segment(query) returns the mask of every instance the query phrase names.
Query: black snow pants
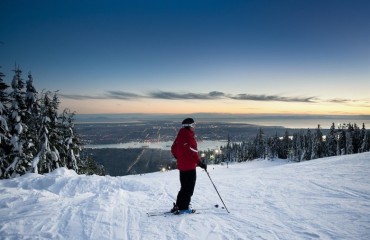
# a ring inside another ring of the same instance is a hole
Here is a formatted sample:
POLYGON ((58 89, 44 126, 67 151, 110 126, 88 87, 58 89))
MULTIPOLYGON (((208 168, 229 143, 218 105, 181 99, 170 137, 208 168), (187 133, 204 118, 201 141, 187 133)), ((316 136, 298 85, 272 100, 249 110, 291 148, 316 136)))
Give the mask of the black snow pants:
POLYGON ((178 206, 179 210, 186 210, 190 207, 189 206, 194 190, 196 181, 196 170, 194 169, 195 170, 184 171, 180 171, 180 179, 181 187, 179 192, 178 192, 176 204, 178 206))

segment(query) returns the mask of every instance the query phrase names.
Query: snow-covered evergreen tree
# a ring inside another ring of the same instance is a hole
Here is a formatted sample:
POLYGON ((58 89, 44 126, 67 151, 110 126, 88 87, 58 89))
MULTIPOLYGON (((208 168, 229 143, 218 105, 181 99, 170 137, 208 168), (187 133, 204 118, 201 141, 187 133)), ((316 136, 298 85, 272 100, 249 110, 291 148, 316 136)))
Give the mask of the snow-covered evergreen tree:
POLYGON ((67 167, 72 169, 79 173, 90 173, 103 174, 105 169, 101 166, 93 163, 94 161, 91 156, 87 159, 81 159, 80 154, 82 143, 74 131, 73 114, 68 110, 64 111, 62 117, 58 115, 59 102, 56 92, 52 99, 49 92, 38 94, 33 84, 33 76, 29 73, 25 92, 25 85, 21 76, 22 71, 17 66, 14 71, 15 72, 11 86, 12 91, 8 94, 6 90, 9 86, 3 82, 4 74, 0 73, 0 178, 6 178, 15 177, 28 172, 47 173, 52 171, 59 167, 67 167))
POLYGON ((26 83, 26 93, 25 102, 27 110, 30 113, 34 112, 38 112, 39 108, 39 107, 37 104, 37 100, 38 94, 33 84, 33 78, 31 73, 28 74, 28 79, 26 83))
POLYGON ((66 151, 62 154, 65 155, 65 164, 66 164, 68 168, 73 169, 77 172, 79 172, 80 153, 81 151, 82 144, 79 137, 75 135, 74 126, 74 117, 75 113, 71 113, 70 109, 65 109, 63 112, 61 119, 62 119, 61 130, 64 137, 63 142, 64 147, 62 148, 66 151))
MULTIPOLYGON (((32 161, 31 164, 33 164, 33 161, 38 152, 38 150, 40 147, 39 128, 40 128, 41 112, 38 98, 38 94, 33 84, 33 78, 30 72, 28 75, 28 79, 26 82, 26 88, 25 101, 26 109, 24 115, 24 123, 28 126, 28 130, 26 133, 28 144, 27 149, 29 157, 32 161)), ((34 172, 32 165, 29 171, 34 172)))
POLYGON ((13 176, 17 176, 26 173, 30 165, 29 157, 30 158, 28 147, 28 141, 26 133, 28 129, 27 130, 27 125, 23 123, 23 118, 24 120, 26 106, 25 103, 25 98, 24 83, 21 77, 22 72, 17 66, 14 71, 15 73, 11 86, 12 90, 10 94, 11 100, 10 115, 9 120, 9 124, 11 136, 10 145, 10 152, 7 157, 9 165, 6 169, 4 173, 5 177, 13 176))
POLYGON ((3 176, 3 172, 4 173, 9 164, 6 157, 8 155, 8 151, 10 147, 10 137, 8 125, 8 110, 7 105, 10 101, 8 95, 9 94, 5 91, 10 87, 4 82, 3 78, 6 76, 1 72, 0 73, 0 180, 3 176))
POLYGON ((39 135, 41 142, 40 147, 38 151, 37 157, 34 159, 33 164, 34 170, 35 172, 46 173, 50 172, 59 167, 58 163, 60 160, 59 154, 57 150, 59 141, 59 133, 57 129, 58 121, 58 114, 54 106, 50 97, 50 92, 43 93, 43 100, 41 106, 41 123, 39 131, 39 135))

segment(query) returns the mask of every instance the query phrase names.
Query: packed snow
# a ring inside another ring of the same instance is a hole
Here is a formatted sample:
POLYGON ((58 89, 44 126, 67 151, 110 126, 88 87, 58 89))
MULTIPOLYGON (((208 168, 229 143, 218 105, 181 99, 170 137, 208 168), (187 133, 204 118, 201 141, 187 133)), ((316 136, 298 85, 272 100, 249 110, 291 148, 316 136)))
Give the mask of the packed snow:
POLYGON ((370 239, 370 153, 359 154, 319 159, 300 163, 290 163, 284 160, 257 160, 249 162, 224 165, 208 166, 208 172, 230 213, 227 212, 209 178, 203 170, 197 169, 197 183, 191 205, 201 214, 160 216, 148 217, 146 212, 166 211, 171 208, 180 187, 177 170, 140 175, 134 175, 121 177, 77 175, 74 171, 61 168, 47 175, 29 174, 14 179, 0 180, 0 239, 6 239, 187 239, 358 239, 370 239))

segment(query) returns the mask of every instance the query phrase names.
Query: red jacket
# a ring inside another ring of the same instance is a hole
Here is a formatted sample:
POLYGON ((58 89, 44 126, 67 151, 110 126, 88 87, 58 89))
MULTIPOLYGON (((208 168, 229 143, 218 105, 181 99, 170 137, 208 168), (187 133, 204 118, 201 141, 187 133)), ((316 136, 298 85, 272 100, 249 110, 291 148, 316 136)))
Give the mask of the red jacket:
POLYGON ((200 156, 199 158, 197 147, 197 143, 195 139, 195 135, 193 131, 189 129, 185 128, 181 128, 179 131, 177 136, 171 148, 172 155, 177 159, 177 168, 181 171, 186 171, 195 169, 200 161, 200 156))

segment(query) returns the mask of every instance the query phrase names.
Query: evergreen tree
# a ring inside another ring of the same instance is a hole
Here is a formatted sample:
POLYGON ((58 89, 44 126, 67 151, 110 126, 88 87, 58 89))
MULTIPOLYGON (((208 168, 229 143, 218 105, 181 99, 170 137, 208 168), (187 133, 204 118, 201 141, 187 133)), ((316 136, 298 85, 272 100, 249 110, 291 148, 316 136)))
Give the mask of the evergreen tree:
POLYGON ((81 140, 74 131, 73 114, 67 108, 60 117, 58 111, 60 102, 56 93, 50 99, 50 92, 43 93, 39 96, 33 84, 33 76, 29 73, 25 91, 25 85, 21 77, 22 70, 16 67, 14 71, 15 73, 11 85, 12 91, 7 95, 6 90, 9 86, 3 82, 4 74, 0 73, 0 178, 6 178, 15 177, 28 172, 47 173, 52 171, 59 167, 67 167, 74 170, 78 173, 94 174, 105 175, 105 171, 102 166, 95 163, 91 156, 85 159, 81 158, 80 153, 82 146, 81 140))
POLYGON ((94 160, 91 155, 87 155, 89 156, 81 156, 81 160, 79 166, 79 174, 93 175, 94 174, 98 175, 103 176, 107 174, 105 168, 94 160))
POLYGON ((299 159, 300 163, 302 161, 306 161, 308 157, 307 156, 306 136, 305 133, 302 129, 300 136, 301 140, 300 138, 300 145, 301 149, 299 159))
POLYGON ((332 125, 327 136, 326 137, 326 152, 325 156, 336 156, 337 154, 337 141, 336 134, 335 125, 333 122, 332 125))
POLYGON ((240 144, 238 156, 239 161, 243 162, 246 161, 247 161, 247 147, 245 142, 244 141, 240 144))
POLYGON ((286 130, 282 140, 281 143, 281 145, 279 149, 279 158, 283 159, 287 159, 290 151, 291 151, 291 139, 290 139, 288 130, 286 130))
POLYGON ((312 141, 312 146, 311 159, 315 159, 323 157, 323 135, 321 131, 320 125, 318 125, 318 127, 316 131, 313 136, 312 141))
POLYGON ((30 114, 34 112, 38 113, 39 107, 37 103, 37 96, 38 94, 33 84, 33 78, 31 72, 28 75, 28 79, 26 83, 26 93, 25 102, 27 110, 30 114))
POLYGON ((59 138, 60 138, 58 130, 58 114, 54 104, 50 97, 50 91, 43 94, 43 99, 41 107, 41 127, 39 131, 39 135, 41 140, 41 147, 39 150, 38 157, 35 161, 33 165, 38 167, 38 170, 34 170, 41 173, 46 173, 50 172, 59 167, 60 158, 58 148, 60 149, 59 145, 59 138))
POLYGON ((299 152, 298 147, 299 143, 298 142, 298 133, 296 132, 294 132, 291 141, 292 139, 291 144, 291 148, 288 158, 295 161, 298 161, 299 157, 297 156, 298 154, 298 150, 299 152))
POLYGON ((300 131, 298 132, 296 132, 293 136, 293 143, 294 155, 293 159, 296 161, 302 161, 306 160, 304 158, 305 149, 304 148, 304 136, 302 132, 300 131))
POLYGON ((268 137, 266 141, 266 147, 265 145, 266 151, 266 156, 268 160, 273 160, 272 148, 273 142, 272 144, 273 139, 272 137, 268 137))
POLYGON ((352 137, 353 153, 359 153, 361 146, 362 139, 361 135, 361 131, 359 127, 358 127, 356 123, 354 123, 353 126, 352 137))
POLYGON ((302 149, 300 157, 300 161, 304 161, 308 160, 307 153, 306 138, 306 136, 304 132, 302 132, 302 136, 300 137, 302 137, 301 142, 301 149, 302 149))
POLYGON ((246 149, 245 151, 245 155, 247 160, 252 160, 256 158, 257 158, 256 149, 255 145, 253 140, 251 140, 244 143, 246 144, 245 149, 246 149))
POLYGON ((344 124, 340 126, 338 138, 337 145, 337 155, 345 155, 346 153, 346 133, 345 129, 346 125, 344 124))
POLYGON ((39 141, 37 145, 37 156, 33 160, 32 166, 33 168, 33 172, 38 173, 48 173, 48 156, 50 152, 49 137, 50 128, 52 127, 50 123, 51 121, 48 115, 48 107, 50 100, 47 93, 43 93, 41 101, 40 112, 40 123, 37 128, 37 134, 39 141))
POLYGON ((2 178, 9 164, 6 157, 8 155, 10 147, 10 135, 8 125, 8 110, 7 105, 10 101, 8 95, 5 91, 10 87, 5 83, 4 83, 3 79, 5 76, 1 71, 0 73, 0 179, 2 178))
POLYGON ((262 128, 260 128, 258 133, 255 139, 256 157, 259 158, 265 158, 265 148, 264 133, 262 128))
POLYGON ((362 140, 361 141, 361 146, 359 152, 365 152, 370 150, 369 145, 370 147, 369 141, 369 137, 367 132, 365 128, 365 124, 363 122, 363 127, 362 127, 360 136, 362 140))
POLYGON ((71 113, 69 109, 65 109, 63 112, 62 117, 62 134, 64 137, 63 141, 64 147, 62 148, 66 151, 62 154, 65 155, 65 163, 68 168, 73 169, 77 172, 79 171, 80 153, 82 149, 82 144, 79 137, 74 133, 74 117, 75 113, 71 113))
POLYGON ((14 71, 15 73, 11 86, 12 90, 10 94, 11 100, 10 114, 9 121, 11 137, 10 144, 10 152, 7 157, 9 164, 4 173, 5 177, 15 176, 24 174, 30 166, 29 158, 31 157, 28 150, 28 142, 26 133, 28 129, 27 130, 27 125, 23 123, 24 114, 25 110, 25 100, 24 83, 21 77, 22 70, 16 67, 14 71))
POLYGON ((226 161, 229 161, 230 163, 231 159, 231 143, 230 136, 228 133, 228 137, 226 149, 226 154, 225 152, 226 156, 226 161))
POLYGON ((272 139, 270 143, 270 148, 271 158, 273 159, 278 157, 279 148, 279 144, 280 140, 277 134, 277 132, 276 132, 274 137, 272 139))
MULTIPOLYGON (((33 78, 30 72, 28 75, 28 79, 26 82, 25 105, 24 122, 28 129, 26 133, 26 137, 28 142, 28 147, 27 152, 28 150, 29 159, 33 158, 31 163, 33 163, 34 156, 37 156, 38 151, 40 144, 38 135, 38 131, 40 123, 41 117, 40 119, 41 112, 38 99, 37 100, 38 94, 33 84, 33 78)), ((33 166, 29 170, 33 172, 33 166)))
POLYGON ((309 130, 308 128, 307 133, 304 140, 304 147, 305 151, 304 156, 305 154, 305 160, 311 160, 312 158, 311 159, 312 153, 312 134, 310 128, 309 130))
POLYGON ((345 144, 346 154, 352 154, 354 153, 353 142, 353 131, 354 133, 353 125, 349 124, 348 125, 346 133, 345 131, 346 136, 346 140, 345 144))

